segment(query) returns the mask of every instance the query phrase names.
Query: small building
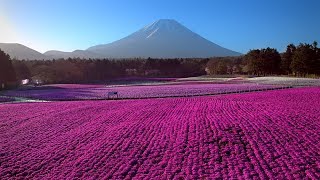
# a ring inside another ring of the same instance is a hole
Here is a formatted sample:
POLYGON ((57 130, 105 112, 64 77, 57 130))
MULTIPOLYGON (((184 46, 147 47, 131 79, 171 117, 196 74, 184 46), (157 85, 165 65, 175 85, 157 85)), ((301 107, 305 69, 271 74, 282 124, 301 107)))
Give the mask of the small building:
POLYGON ((21 85, 25 85, 29 84, 30 80, 28 79, 23 79, 25 80, 21 80, 21 85))

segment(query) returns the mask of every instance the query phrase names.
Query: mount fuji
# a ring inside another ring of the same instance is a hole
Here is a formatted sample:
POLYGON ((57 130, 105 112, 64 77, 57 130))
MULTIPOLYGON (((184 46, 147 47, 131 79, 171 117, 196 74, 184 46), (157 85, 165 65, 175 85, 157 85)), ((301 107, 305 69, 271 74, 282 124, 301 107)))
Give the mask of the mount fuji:
POLYGON ((218 56, 220 57, 227 56, 236 56, 241 55, 240 53, 224 48, 198 35, 176 21, 171 19, 160 19, 130 35, 124 38, 109 44, 99 45, 88 48, 87 51, 102 55, 102 56, 112 58, 125 58, 140 57, 145 58, 149 57, 158 58, 202 58, 218 56))

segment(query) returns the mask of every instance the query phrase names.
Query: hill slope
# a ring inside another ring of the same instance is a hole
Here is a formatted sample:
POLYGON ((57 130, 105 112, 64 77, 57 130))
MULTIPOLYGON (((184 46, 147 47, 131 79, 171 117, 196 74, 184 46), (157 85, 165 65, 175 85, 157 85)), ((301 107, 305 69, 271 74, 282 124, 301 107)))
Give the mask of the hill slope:
POLYGON ((32 49, 23 45, 15 43, 0 43, 0 49, 4 51, 5 53, 9 54, 12 59, 16 59, 23 60, 21 59, 30 60, 37 60, 48 59, 47 57, 39 52, 32 49))
POLYGON ((45 55, 51 59, 65 58, 66 59, 70 57, 71 58, 83 58, 87 59, 92 58, 102 58, 102 56, 93 52, 88 51, 84 50, 76 50, 72 52, 66 52, 60 51, 52 50, 44 53, 44 55, 45 55))

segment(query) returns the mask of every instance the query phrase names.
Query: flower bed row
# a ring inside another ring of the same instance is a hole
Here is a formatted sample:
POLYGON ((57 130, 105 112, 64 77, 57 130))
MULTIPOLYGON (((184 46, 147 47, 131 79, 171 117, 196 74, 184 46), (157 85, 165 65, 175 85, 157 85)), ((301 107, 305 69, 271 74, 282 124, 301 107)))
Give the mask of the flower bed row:
POLYGON ((19 91, 15 90, 6 92, 6 95, 11 96, 30 98, 38 99, 43 100, 68 100, 95 99, 118 98, 122 99, 145 98, 170 97, 192 96, 209 95, 231 93, 245 92, 261 90, 282 88, 280 86, 266 85, 259 85, 251 83, 237 84, 195 84, 181 84, 149 86, 131 86, 103 87, 90 87, 78 88, 80 86, 73 85, 77 88, 71 88, 73 86, 68 84, 68 88, 36 89, 23 91, 19 91), (118 96, 108 97, 108 92, 117 92, 118 96))
POLYGON ((8 97, 0 96, 0 103, 6 102, 10 102, 16 100, 14 98, 8 97))

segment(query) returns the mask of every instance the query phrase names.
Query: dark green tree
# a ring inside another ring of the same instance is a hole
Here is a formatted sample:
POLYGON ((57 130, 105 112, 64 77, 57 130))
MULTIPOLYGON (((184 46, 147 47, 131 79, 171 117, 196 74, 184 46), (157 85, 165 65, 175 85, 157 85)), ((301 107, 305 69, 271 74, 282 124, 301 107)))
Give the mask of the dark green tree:
POLYGON ((312 45, 313 50, 317 52, 318 48, 317 47, 318 44, 317 41, 314 41, 312 45))
POLYGON ((16 80, 16 78, 13 66, 12 67, 12 62, 9 55, 4 52, 0 49, 0 89, 6 88, 11 85, 15 84, 16 80))
POLYGON ((289 74, 292 73, 290 65, 291 65, 293 57, 293 55, 296 49, 295 45, 291 44, 290 43, 287 47, 286 51, 283 55, 282 59, 281 60, 281 68, 282 72, 287 73, 285 74, 289 74))
POLYGON ((16 77, 18 80, 29 79, 31 78, 31 74, 29 69, 26 64, 24 60, 20 61, 22 60, 13 60, 12 62, 16 75, 16 77))
POLYGON ((247 66, 247 71, 249 74, 260 75, 262 74, 262 68, 263 66, 261 62, 260 54, 260 50, 258 49, 253 49, 255 50, 251 50, 245 55, 245 59, 247 66))
POLYGON ((245 56, 246 61, 247 63, 247 69, 248 73, 256 75, 263 75, 280 74, 280 69, 281 57, 279 53, 276 49, 271 48, 267 47, 269 48, 250 50, 245 56))
POLYGON ((281 57, 279 53, 276 49, 267 47, 269 48, 263 49, 261 49, 260 54, 261 52, 260 56, 262 65, 263 73, 266 75, 276 74, 280 74, 280 71, 281 57))
POLYGON ((318 70, 317 55, 317 51, 316 44, 314 44, 315 46, 308 44, 303 44, 301 43, 296 49, 293 55, 291 66, 292 72, 296 75, 300 76, 304 76, 310 74, 315 74, 318 70))

